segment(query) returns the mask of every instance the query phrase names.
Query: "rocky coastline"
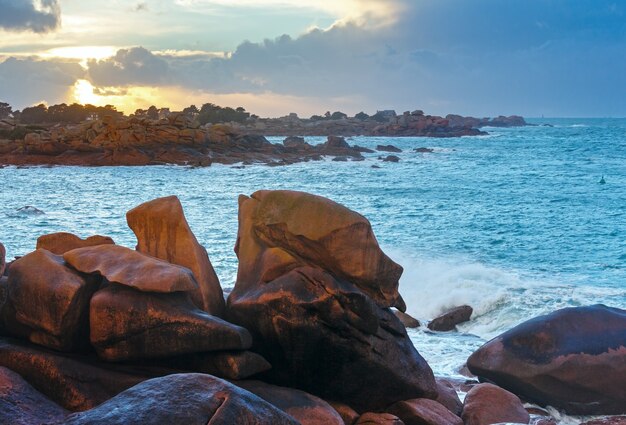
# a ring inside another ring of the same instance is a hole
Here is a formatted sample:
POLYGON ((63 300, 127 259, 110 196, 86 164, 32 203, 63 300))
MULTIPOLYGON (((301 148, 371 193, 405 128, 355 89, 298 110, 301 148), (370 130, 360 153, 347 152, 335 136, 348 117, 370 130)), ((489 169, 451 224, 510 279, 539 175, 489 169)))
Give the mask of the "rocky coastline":
MULTIPOLYGON (((504 127, 527 125, 522 117, 500 117, 492 119, 479 119, 449 115, 445 118, 425 115, 420 111, 391 117, 385 122, 347 118, 312 121, 292 117, 273 119, 258 119, 243 123, 216 124, 201 126, 195 120, 184 114, 172 114, 160 120, 154 120, 144 117, 127 117, 108 115, 99 120, 87 121, 77 125, 58 125, 33 128, 19 127, 26 134, 10 139, 0 139, 0 166, 7 165, 27 166, 32 165, 125 166, 158 165, 172 164, 194 166, 209 166, 213 164, 249 164, 286 165, 306 161, 320 160, 325 157, 341 160, 363 160, 362 152, 372 152, 367 149, 349 145, 342 137, 359 135, 404 137, 409 136, 442 137, 472 136, 486 134, 477 128, 487 125, 504 127), (327 142, 319 145, 307 144, 301 136, 327 136, 327 142), (288 136, 283 143, 269 143, 267 136, 288 136)), ((5 132, 10 130, 11 125, 4 123, 5 132)))
MULTIPOLYGON (((524 403, 553 407, 564 413, 576 415, 626 415, 626 311, 600 305, 564 309, 525 322, 484 344, 467 361, 468 379, 461 381, 436 377, 407 335, 406 327, 421 325, 409 316, 397 284, 404 270, 381 250, 367 218, 328 199, 302 192, 262 190, 239 198, 239 226, 235 250, 239 262, 235 288, 225 295, 206 251, 189 227, 180 201, 174 196, 147 201, 126 213, 127 223, 137 237, 136 249, 120 246, 106 235, 82 239, 67 232, 40 236, 33 252, 6 263, 4 246, 0 243, 0 423, 13 424, 273 424, 375 424, 484 425, 504 422, 547 425, 558 423, 547 411, 524 403)), ((471 306, 460 306, 427 323, 432 332, 454 331, 456 324, 472 319, 471 306)), ((624 416, 613 416, 587 424, 621 424, 624 416)))

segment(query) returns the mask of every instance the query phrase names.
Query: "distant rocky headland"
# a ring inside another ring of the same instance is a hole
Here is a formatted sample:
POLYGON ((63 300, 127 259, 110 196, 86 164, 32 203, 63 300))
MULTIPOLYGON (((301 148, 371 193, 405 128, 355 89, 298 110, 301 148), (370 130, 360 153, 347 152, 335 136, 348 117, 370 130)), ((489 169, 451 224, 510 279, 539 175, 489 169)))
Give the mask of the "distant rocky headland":
POLYGON ((112 108, 96 108, 94 113, 81 105, 69 105, 57 112, 58 106, 47 108, 43 105, 6 115, 0 122, 0 165, 76 165, 91 166, 176 164, 181 165, 208 166, 214 163, 229 164, 240 163, 244 164, 259 163, 281 165, 332 157, 338 160, 362 160, 362 152, 373 152, 368 149, 350 145, 342 138, 348 136, 424 137, 455 137, 488 134, 479 129, 486 126, 507 127, 527 125, 523 117, 516 116, 479 119, 454 115, 443 117, 426 115, 421 111, 406 112, 399 115, 392 111, 379 111, 373 117, 361 112, 352 118, 340 112, 302 119, 295 114, 280 118, 263 118, 247 113, 243 108, 231 109, 208 104, 199 109, 190 107, 181 112, 172 113, 166 110, 139 111, 128 117, 112 108), (314 146, 304 141, 303 136, 328 136, 327 143, 314 146), (283 143, 270 143, 265 136, 288 136, 283 143), (73 106, 78 112, 70 113, 73 106))

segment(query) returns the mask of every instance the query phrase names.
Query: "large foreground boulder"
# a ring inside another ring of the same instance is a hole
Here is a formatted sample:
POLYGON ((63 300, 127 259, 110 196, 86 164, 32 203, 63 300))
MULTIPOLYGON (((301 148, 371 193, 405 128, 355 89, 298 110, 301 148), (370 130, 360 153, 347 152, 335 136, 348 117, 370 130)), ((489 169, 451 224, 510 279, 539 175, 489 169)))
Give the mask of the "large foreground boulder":
POLYGON ((92 294, 98 289, 99 279, 84 276, 66 266, 63 258, 43 249, 39 249, 19 259, 12 264, 7 284, 8 298, 6 308, 14 312, 10 315, 22 326, 11 326, 7 322, 7 328, 13 328, 17 333, 29 338, 32 342, 62 351, 70 351, 88 345, 89 319, 89 304, 92 294))
POLYGON ((382 307, 398 306, 399 310, 406 310, 398 291, 398 282, 403 271, 402 267, 391 260, 380 248, 368 220, 361 215, 328 199, 302 192, 277 190, 255 192, 251 197, 239 196, 239 231, 236 249, 239 260, 237 283, 239 289, 256 287, 260 282, 268 282, 296 267, 310 265, 326 270, 338 278, 349 281, 360 289, 382 307))
POLYGON ((397 401, 421 397, 434 398, 437 392, 431 369, 415 349, 402 324, 388 307, 403 303, 397 291, 397 282, 402 270, 380 250, 369 224, 365 218, 329 200, 300 192, 276 191, 262 191, 254 194, 252 198, 240 197, 239 230, 236 250, 239 260, 238 280, 228 299, 229 319, 251 331, 254 341, 254 350, 262 354, 273 366, 267 378, 280 385, 298 388, 326 399, 346 403, 360 412, 384 408, 397 401))
POLYGON ((357 288, 318 269, 302 266, 254 291, 238 293, 236 286, 229 298, 232 320, 253 332, 256 349, 274 365, 270 376, 279 384, 302 389, 324 398, 345 402, 357 410, 383 408, 396 401, 413 398, 436 396, 436 387, 431 369, 415 349, 402 324, 390 310, 378 307, 372 300, 357 288))
POLYGON ((177 374, 146 381, 118 395, 92 410, 71 415, 67 419, 65 425, 144 425, 148 424, 223 425, 298 425, 296 420, 269 403, 246 391, 218 378, 201 374, 177 374))
POLYGON ((626 311, 601 305, 584 307, 568 308, 527 321, 491 340, 470 356, 467 363, 469 369, 473 374, 491 381, 526 399, 541 405, 549 405, 562 409, 570 414, 596 415, 611 414, 622 414, 626 412, 626 325, 626 311))
POLYGON ((100 274, 110 282, 128 286, 141 291, 166 293, 182 291, 194 291, 198 286, 192 273, 188 268, 171 264, 140 253, 125 247, 114 245, 101 245, 92 247, 80 248, 65 253, 63 257, 66 262, 80 272, 89 274, 94 273, 100 274))
POLYGON ((0 423, 10 425, 22 425, 45 424, 61 423, 68 412, 48 399, 36 390, 29 384, 18 374, 4 367, 0 367, 0 423))
POLYGON ((96 235, 83 239, 73 234, 64 232, 59 232, 40 236, 37 240, 36 249, 44 249, 58 255, 62 255, 66 252, 74 249, 92 246, 103 245, 110 245, 115 243, 112 238, 104 236, 96 235))
POLYGON ((180 354, 210 351, 233 350, 244 350, 250 348, 252 342, 250 334, 247 330, 210 315, 196 307, 190 300, 186 293, 180 292, 165 294, 141 292, 124 286, 114 284, 97 292, 92 298, 90 313, 91 342, 101 358, 111 361, 166 357, 180 354))
POLYGON ((9 338, 0 338, 0 365, 14 371, 20 375, 39 391, 60 405, 71 411, 84 410, 94 407, 123 391, 143 381, 168 372, 157 370, 150 370, 115 365, 99 366, 83 356, 72 356, 51 351, 9 338))
POLYGON ((200 245, 190 228, 184 214, 182 206, 176 195, 153 200, 140 205, 129 211, 126 216, 128 224, 138 239, 137 250, 141 252, 177 265, 185 267, 192 271, 199 287, 192 292, 192 299, 199 308, 215 316, 222 317, 224 313, 225 304, 219 280, 212 266, 205 248, 200 245))

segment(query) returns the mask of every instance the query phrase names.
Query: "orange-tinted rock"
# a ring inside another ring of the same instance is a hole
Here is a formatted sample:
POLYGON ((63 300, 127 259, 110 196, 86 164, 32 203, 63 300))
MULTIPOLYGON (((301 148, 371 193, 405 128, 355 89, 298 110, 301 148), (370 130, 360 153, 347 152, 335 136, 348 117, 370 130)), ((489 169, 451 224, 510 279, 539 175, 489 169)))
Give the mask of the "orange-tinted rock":
POLYGON ((256 396, 221 379, 201 374, 176 374, 146 381, 127 390, 90 411, 73 414, 66 419, 65 425, 94 425, 98 424, 119 425, 172 424, 199 425, 248 425, 252 424, 297 425, 297 421, 277 408, 256 396))
POLYGON ((251 345, 251 336, 247 330, 210 315, 194 306, 186 293, 179 292, 164 294, 142 292, 120 285, 112 285, 99 291, 92 297, 90 313, 90 334, 91 342, 101 358, 111 361, 148 358, 158 358, 196 352, 249 349, 251 345))
POLYGON ((300 267, 272 281, 249 290, 242 290, 236 285, 229 297, 229 319, 252 331, 256 349, 274 366, 268 373, 275 382, 281 385, 298 388, 324 398, 344 402, 359 411, 382 409, 395 402, 412 398, 436 397, 436 387, 431 369, 415 349, 403 326, 390 309, 383 309, 356 287, 345 281, 336 279, 328 273, 312 267, 300 267))
POLYGON ((426 399, 415 399, 411 400, 403 401, 394 404, 387 409, 387 412, 399 417, 406 425, 463 425, 463 421, 444 406, 434 400, 426 399))
POLYGON ((326 402, 310 394, 294 389, 272 385, 259 381, 239 381, 234 384, 252 393, 277 407, 297 420, 303 425, 343 425, 343 420, 339 414, 326 402))
POLYGON ((463 404, 460 399, 454 386, 448 381, 437 377, 436 381, 438 392, 438 397, 434 400, 446 407, 448 410, 458 416, 460 416, 462 412, 463 404))
POLYGON ((346 404, 344 403, 332 401, 327 401, 331 406, 340 415, 344 422, 344 425, 354 425, 358 419, 359 415, 356 411, 346 404))
POLYGON ((6 258, 5 260, 6 254, 6 250, 3 244, 1 242, 0 245, 0 277, 4 276, 4 272, 6 265, 6 258))
POLYGON ((109 237, 101 236, 99 235, 91 236, 83 240, 77 236, 70 233, 61 232, 39 236, 37 240, 37 249, 45 249, 57 255, 62 255, 66 252, 74 249, 92 246, 103 245, 107 244, 108 245, 114 244, 114 240, 109 237))
POLYGON ((98 288, 100 281, 91 277, 85 277, 66 266, 63 258, 43 249, 39 249, 19 259, 12 264, 8 282, 8 302, 15 313, 15 320, 31 330, 28 336, 33 343, 64 351, 68 351, 88 345, 88 332, 89 304, 91 296, 98 288))
POLYGON ((124 247, 115 245, 100 245, 92 247, 80 248, 65 253, 63 257, 70 266, 83 273, 96 273, 101 275, 110 282, 128 286, 144 292, 150 292, 167 293, 183 291, 193 291, 198 287, 193 275, 189 269, 169 263, 124 247))
POLYGON ((165 366, 187 371, 209 374, 226 379, 239 380, 248 378, 271 369, 271 365, 260 355, 250 351, 219 351, 215 352, 206 352, 179 356, 172 358, 165 359, 161 362, 165 366))
POLYGON ((626 323, 626 311, 601 305, 562 309, 548 315, 537 317, 521 324, 488 342, 470 356, 467 363, 471 372, 540 405, 551 405, 572 414, 593 415, 621 414, 626 412, 626 323))
POLYGON ((471 315, 473 312, 473 308, 469 306, 463 305, 452 309, 439 316, 428 323, 428 328, 437 331, 450 331, 455 329, 456 325, 470 320, 471 315))
POLYGON ((36 390, 29 384, 18 374, 4 367, 0 367, 0 423, 8 425, 24 425, 61 423, 64 418, 69 412, 52 402, 36 390))
POLYGON ((394 313, 402 323, 407 329, 412 328, 419 328, 420 326, 420 322, 416 319, 408 314, 394 309, 394 313))
POLYGON ((360 416, 354 425, 405 425, 401 419, 394 415, 387 413, 378 413, 368 412, 360 416))
POLYGON ((492 384, 486 383, 474 386, 467 394, 464 403, 462 418, 465 425, 487 425, 505 422, 528 424, 531 418, 524 408, 519 398, 514 394, 492 384))
POLYGON ((182 206, 178 198, 173 196, 153 200, 140 205, 129 211, 126 216, 128 224, 138 238, 137 250, 141 252, 177 265, 191 269, 198 284, 198 288, 192 292, 192 299, 197 306, 210 314, 221 317, 223 316, 225 306, 221 286, 204 247, 200 245, 190 228, 185 217, 182 206))
POLYGON ((73 411, 89 409, 96 406, 126 389, 153 376, 149 376, 145 370, 134 370, 129 372, 130 367, 122 367, 111 365, 106 368, 100 367, 82 356, 70 356, 40 348, 23 342, 5 338, 0 338, 0 365, 12 370, 19 374, 34 387, 55 402, 67 409, 73 411))
POLYGON ((338 278, 347 280, 358 287, 382 307, 398 306, 400 310, 404 310, 404 304, 398 292, 398 282, 403 269, 382 252, 368 220, 359 214, 326 198, 301 192, 277 190, 279 191, 256 191, 251 197, 239 196, 239 229, 237 247, 239 262, 237 285, 241 288, 250 288, 279 276, 296 267, 309 265, 321 268, 338 278))

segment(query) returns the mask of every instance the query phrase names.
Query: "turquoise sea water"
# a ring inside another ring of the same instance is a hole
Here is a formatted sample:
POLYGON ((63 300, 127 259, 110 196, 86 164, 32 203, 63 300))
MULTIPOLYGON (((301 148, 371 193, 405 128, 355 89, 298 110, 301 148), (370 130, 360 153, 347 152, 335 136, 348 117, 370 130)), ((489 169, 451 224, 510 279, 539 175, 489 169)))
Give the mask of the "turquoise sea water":
MULTIPOLYGON (((400 285, 410 313, 423 320, 430 319, 447 307, 468 303, 476 309, 472 321, 460 327, 460 333, 434 334, 424 330, 410 331, 415 343, 437 374, 455 376, 469 354, 486 340, 526 319, 561 307, 602 303, 626 309, 626 119, 547 119, 538 121, 555 125, 506 129, 488 129, 490 136, 447 139, 355 137, 348 142, 369 147, 390 143, 403 149, 400 163, 383 163, 372 153, 362 162, 311 162, 284 167, 250 166, 240 169, 218 165, 207 168, 189 168, 177 166, 100 168, 60 167, 0 168, 0 238, 11 256, 24 254, 33 249, 38 235, 65 230, 83 236, 94 234, 110 235, 119 243, 133 248, 135 241, 125 222, 125 212, 139 203, 157 197, 174 194, 180 197, 192 228, 206 248, 225 288, 234 284, 237 262, 233 250, 237 229, 237 196, 261 189, 287 189, 302 190, 332 198, 368 217, 383 248, 406 269, 400 285), (42 216, 16 211, 29 204, 45 212, 42 216), (434 153, 413 153, 416 147, 433 147, 434 153)), ((321 142, 322 138, 309 138, 310 143, 321 142)))

